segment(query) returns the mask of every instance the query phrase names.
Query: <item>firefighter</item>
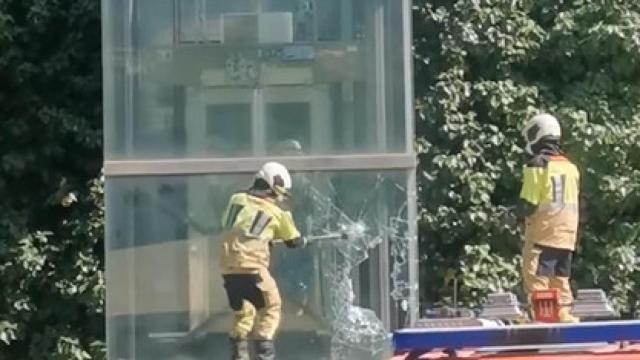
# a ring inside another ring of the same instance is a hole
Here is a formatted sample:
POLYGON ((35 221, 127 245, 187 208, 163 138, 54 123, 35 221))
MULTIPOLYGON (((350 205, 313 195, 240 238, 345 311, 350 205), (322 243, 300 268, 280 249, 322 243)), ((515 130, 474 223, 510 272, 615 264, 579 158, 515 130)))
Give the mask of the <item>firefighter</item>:
POLYGON ((578 169, 564 154, 560 146, 561 128, 557 119, 548 113, 535 116, 528 121, 522 131, 526 141, 526 151, 529 157, 523 171, 523 181, 518 209, 519 215, 526 218, 525 225, 525 238, 523 252, 523 280, 525 293, 530 297, 533 291, 553 288, 558 289, 560 300, 560 308, 559 317, 562 322, 579 322, 578 318, 569 313, 573 299, 570 283, 572 257, 576 246, 579 215, 579 186, 580 178, 578 169))
POLYGON ((233 327, 230 333, 233 360, 249 360, 249 337, 254 339, 256 360, 271 360, 275 358, 274 338, 280 322, 281 310, 281 300, 277 284, 269 272, 270 248, 274 240, 281 240, 290 248, 303 247, 306 243, 305 238, 301 236, 286 205, 292 183, 290 174, 284 166, 275 162, 267 162, 257 173, 249 191, 233 194, 221 220, 224 228, 220 241, 221 269, 229 304, 234 313, 233 327))

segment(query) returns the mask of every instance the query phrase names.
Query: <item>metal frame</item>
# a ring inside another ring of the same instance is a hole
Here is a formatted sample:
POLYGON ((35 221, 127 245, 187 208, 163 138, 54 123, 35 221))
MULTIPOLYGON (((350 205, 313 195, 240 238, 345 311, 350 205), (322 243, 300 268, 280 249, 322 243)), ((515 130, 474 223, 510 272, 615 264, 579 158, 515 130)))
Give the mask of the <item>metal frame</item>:
MULTIPOLYGON (((414 142, 408 139, 413 139, 415 132, 415 118, 413 76, 413 56, 412 47, 413 41, 412 0, 402 0, 402 21, 404 25, 403 33, 404 47, 404 63, 405 105, 407 153, 414 154, 414 142)), ((409 233, 414 235, 409 244, 409 283, 411 287, 409 291, 409 310, 408 325, 412 326, 417 321, 419 316, 418 295, 419 270, 418 261, 418 226, 417 222, 418 217, 417 190, 418 192, 417 175, 414 167, 414 171, 409 175, 407 193, 413 188, 414 193, 408 194, 408 208, 409 212, 407 215, 409 219, 413 218, 417 220, 409 224, 410 228, 409 233)), ((416 159, 416 169, 418 164, 416 159)))
POLYGON ((370 155, 303 156, 281 157, 221 158, 195 158, 148 160, 110 160, 104 162, 104 172, 106 177, 135 176, 180 175, 252 173, 266 161, 277 161, 282 163, 293 171, 329 171, 388 170, 411 169, 416 167, 416 159, 414 154, 374 154, 370 155))
MULTIPOLYGON (((418 320, 419 314, 419 297, 418 293, 419 271, 418 258, 419 254, 417 234, 418 234, 417 219, 417 175, 416 173, 417 161, 416 157, 416 166, 411 172, 408 177, 407 190, 408 194, 408 219, 414 218, 416 221, 409 224, 409 233, 415 235, 410 240, 408 249, 409 253, 409 278, 408 280, 410 285, 408 317, 408 325, 411 326, 418 320)), ((406 152, 415 155, 414 148, 414 142, 409 140, 414 138, 415 130, 415 120, 413 76, 413 65, 412 44, 413 40, 412 33, 412 0, 402 0, 403 28, 404 69, 405 99, 406 152)))
POLYGON ((373 46, 375 57, 374 61, 375 75, 375 87, 374 91, 376 102, 375 113, 377 149, 387 149, 387 121, 388 119, 386 97, 387 89, 385 52, 386 48, 385 6, 382 0, 377 0, 373 12, 373 46))
POLYGON ((403 26, 404 24, 403 33, 404 64, 405 104, 406 136, 406 153, 414 153, 414 142, 408 140, 414 138, 415 134, 415 116, 414 97, 413 74, 414 65, 412 47, 413 38, 412 33, 412 0, 402 0, 403 26))

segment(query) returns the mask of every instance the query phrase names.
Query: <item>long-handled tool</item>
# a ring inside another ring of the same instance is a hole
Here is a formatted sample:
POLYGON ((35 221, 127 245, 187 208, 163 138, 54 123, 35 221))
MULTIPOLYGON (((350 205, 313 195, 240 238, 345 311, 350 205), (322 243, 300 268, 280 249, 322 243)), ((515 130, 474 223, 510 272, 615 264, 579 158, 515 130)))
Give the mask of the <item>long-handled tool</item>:
MULTIPOLYGON (((344 233, 341 232, 337 233, 331 233, 320 235, 310 236, 306 236, 305 239, 306 239, 307 243, 312 243, 320 241, 334 241, 347 239, 349 237, 344 233)), ((275 244, 284 243, 284 240, 280 239, 276 239, 271 242, 275 244)))
MULTIPOLYGON (((355 222, 348 225, 340 226, 340 231, 334 232, 318 235, 313 235, 305 237, 308 243, 311 243, 321 241, 325 242, 342 240, 346 240, 350 238, 357 238, 365 235, 366 229, 365 225, 359 222, 355 222)), ((284 241, 280 239, 277 239, 272 242, 275 243, 281 243, 284 241)))

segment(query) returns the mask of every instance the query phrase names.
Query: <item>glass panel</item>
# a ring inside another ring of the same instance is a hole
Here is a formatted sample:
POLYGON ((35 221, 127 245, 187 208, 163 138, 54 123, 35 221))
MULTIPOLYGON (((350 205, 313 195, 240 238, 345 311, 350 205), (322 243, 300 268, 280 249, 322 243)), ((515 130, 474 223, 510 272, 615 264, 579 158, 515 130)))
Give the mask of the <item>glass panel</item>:
POLYGON ((136 1, 130 2, 130 8, 134 17, 134 27, 130 28, 136 48, 146 48, 154 46, 171 46, 174 42, 174 0, 162 0, 150 1, 136 1), (153 14, 153 16, 148 15, 153 14))
POLYGON ((207 106, 207 114, 206 135, 209 141, 208 153, 214 154, 235 155, 249 154, 251 150, 251 109, 250 105, 244 104, 220 104, 207 106))
POLYGON ((268 147, 274 148, 286 141, 290 139, 294 139, 299 142, 303 149, 309 149, 311 144, 310 139, 310 107, 308 103, 273 103, 268 105, 267 110, 267 137, 268 147))
POLYGON ((104 1, 104 43, 106 159, 134 159, 262 155, 275 153, 273 142, 283 139, 299 141, 305 154, 328 154, 406 152, 405 81, 401 2, 393 0, 262 0, 183 0, 175 2, 167 0, 104 1), (285 134, 274 128, 274 115, 281 126, 298 125, 285 134), (222 135, 231 134, 228 138, 209 136, 213 120, 222 135), (222 125, 234 121, 237 115, 240 119, 237 124, 222 125), (248 107, 240 111, 236 106, 241 103, 248 107), (247 96, 235 96, 243 91, 247 96), (201 133, 199 140, 192 137, 201 133))
MULTIPOLYGON (((247 175, 121 178, 108 180, 107 199, 107 317, 109 358, 164 359, 228 359, 227 335, 232 315, 228 305, 218 268, 216 236, 220 231, 219 219, 230 194, 248 187, 252 177, 247 175)), ((293 214, 302 233, 312 236, 347 230, 348 238, 340 241, 318 241, 303 249, 289 249, 276 244, 272 250, 272 272, 278 283, 283 299, 283 319, 277 341, 278 359, 377 359, 389 350, 387 325, 403 321, 404 314, 393 305, 401 299, 403 288, 396 286, 406 281, 406 263, 397 260, 388 249, 397 247, 403 255, 409 244, 407 205, 414 203, 405 191, 407 177, 406 173, 341 172, 295 174, 292 204, 293 214)))
POLYGON ((179 0, 179 23, 175 25, 179 28, 180 42, 215 42, 219 43, 223 42, 223 29, 222 14, 227 13, 239 13, 252 11, 252 0, 236 0, 232 1, 218 0, 214 1, 198 0, 179 0))

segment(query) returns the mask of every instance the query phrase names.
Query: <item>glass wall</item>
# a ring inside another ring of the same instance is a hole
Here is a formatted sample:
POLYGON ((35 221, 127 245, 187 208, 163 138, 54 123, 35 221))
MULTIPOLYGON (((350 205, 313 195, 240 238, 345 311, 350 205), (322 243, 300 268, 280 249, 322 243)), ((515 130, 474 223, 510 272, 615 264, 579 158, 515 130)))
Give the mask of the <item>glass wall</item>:
MULTIPOLYGON (((173 359, 226 358, 226 340, 231 318, 218 269, 215 238, 220 229, 219 219, 228 198, 232 193, 245 190, 252 176, 224 175, 212 176, 187 176, 137 177, 110 180, 108 184, 107 258, 109 357, 115 359, 173 359)), ((337 352, 344 351, 346 358, 371 359, 373 355, 381 355, 388 345, 387 329, 371 309, 379 310, 387 298, 394 302, 394 291, 402 293, 407 280, 403 264, 394 262, 387 247, 405 248, 408 225, 407 173, 401 172, 297 173, 291 206, 297 223, 304 234, 320 235, 337 231, 342 227, 362 223, 366 233, 338 242, 319 242, 304 249, 290 249, 278 246, 272 252, 273 271, 283 297, 284 317, 278 343, 280 359, 338 359, 337 352), (390 276, 390 288, 381 284, 380 277, 390 276)))
POLYGON ((407 147, 405 103, 403 20, 402 3, 394 0, 105 0, 104 65, 107 121, 106 126, 106 159, 212 157, 276 154, 278 142, 284 139, 298 139, 307 154, 405 152, 407 147))
POLYGON ((303 235, 320 235, 345 227, 362 226, 367 230, 342 241, 319 243, 298 251, 274 246, 272 269, 284 298, 284 317, 277 341, 278 359, 377 359, 389 348, 389 331, 408 324, 415 318, 417 303, 417 258, 415 252, 415 157, 412 144, 413 112, 411 94, 409 0, 103 0, 103 52, 106 201, 107 323, 108 359, 227 359, 227 332, 231 316, 218 268, 217 240, 220 214, 232 193, 247 189, 258 166, 269 159, 282 162, 294 172, 293 214, 303 235))

